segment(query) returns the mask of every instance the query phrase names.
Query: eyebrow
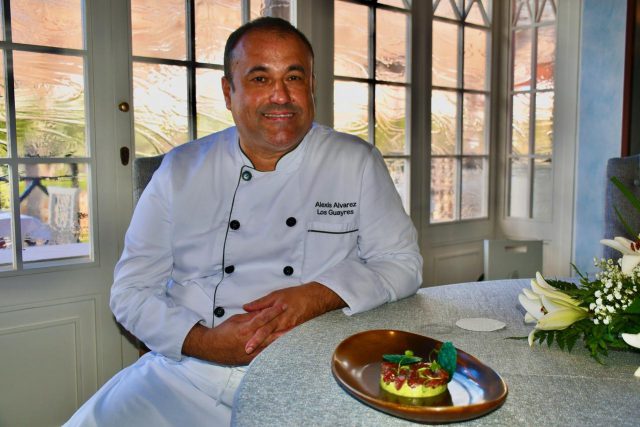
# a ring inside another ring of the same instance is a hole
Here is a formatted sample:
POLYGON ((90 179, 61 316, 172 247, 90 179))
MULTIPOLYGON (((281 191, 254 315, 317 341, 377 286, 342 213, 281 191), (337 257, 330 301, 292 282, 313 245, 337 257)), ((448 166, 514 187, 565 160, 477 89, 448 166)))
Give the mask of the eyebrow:
MULTIPOLYGON (((262 65, 258 65, 253 67, 252 67, 247 71, 247 75, 258 72, 266 72, 269 70, 267 66, 262 65)), ((292 65, 287 68, 287 72, 296 71, 303 72, 301 73, 306 73, 306 70, 304 66, 300 65, 292 65)))

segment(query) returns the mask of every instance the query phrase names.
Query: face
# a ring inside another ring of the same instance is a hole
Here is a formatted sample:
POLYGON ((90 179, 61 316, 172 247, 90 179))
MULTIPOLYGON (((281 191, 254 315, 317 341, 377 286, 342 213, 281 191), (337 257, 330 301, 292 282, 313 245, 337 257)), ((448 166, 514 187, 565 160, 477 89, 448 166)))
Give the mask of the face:
POLYGON ((256 30, 243 36, 233 51, 231 66, 232 84, 223 77, 222 86, 227 108, 231 111, 240 136, 240 143, 245 152, 254 163, 269 159, 279 159, 282 155, 296 147, 311 127, 314 115, 312 57, 303 42, 293 35, 256 30))

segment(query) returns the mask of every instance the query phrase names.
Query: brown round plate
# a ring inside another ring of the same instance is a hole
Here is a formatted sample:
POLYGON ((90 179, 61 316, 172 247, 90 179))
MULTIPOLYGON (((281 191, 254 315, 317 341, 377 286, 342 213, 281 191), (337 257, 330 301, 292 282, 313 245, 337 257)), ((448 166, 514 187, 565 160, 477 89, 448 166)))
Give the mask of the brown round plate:
POLYGON ((500 376, 493 370, 467 353, 457 349, 457 367, 452 380, 448 385, 448 390, 440 395, 425 399, 415 399, 399 398, 381 390, 379 384, 380 366, 383 354, 403 354, 405 350, 412 350, 416 356, 428 358, 432 350, 440 347, 441 342, 431 338, 408 332, 396 330, 370 330, 350 336, 340 343, 333 354, 332 371, 337 382, 349 393, 362 402, 376 409, 394 416, 418 422, 450 422, 467 420, 482 416, 500 407, 507 397, 507 386, 500 376))

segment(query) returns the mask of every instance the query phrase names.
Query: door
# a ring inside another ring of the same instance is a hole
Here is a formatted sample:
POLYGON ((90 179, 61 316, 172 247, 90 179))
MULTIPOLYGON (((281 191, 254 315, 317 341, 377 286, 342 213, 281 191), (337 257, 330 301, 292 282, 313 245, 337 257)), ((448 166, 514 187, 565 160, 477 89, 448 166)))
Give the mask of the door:
POLYGON ((126 83, 119 86, 114 76, 128 72, 112 56, 122 51, 120 31, 111 32, 126 23, 126 1, 72 0, 11 0, 2 2, 0 117, 0 245, 0 406, 0 425, 60 425, 104 382, 123 366, 123 346, 120 332, 107 308, 113 269, 120 252, 124 224, 130 213, 121 211, 131 205, 131 181, 129 167, 120 163, 118 139, 129 145, 130 118, 116 108, 119 101, 127 101, 129 91, 126 83))

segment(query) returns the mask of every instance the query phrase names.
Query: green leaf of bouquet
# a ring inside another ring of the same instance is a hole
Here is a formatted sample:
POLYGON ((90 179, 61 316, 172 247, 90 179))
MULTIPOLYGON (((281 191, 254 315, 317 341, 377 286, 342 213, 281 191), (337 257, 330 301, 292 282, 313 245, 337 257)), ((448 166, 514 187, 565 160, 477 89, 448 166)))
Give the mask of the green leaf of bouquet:
POLYGON ((640 212, 640 201, 621 181, 616 177, 612 177, 611 182, 620 190, 627 200, 631 203, 634 208, 640 212))
POLYGON ((633 230, 630 226, 625 220, 622 215, 619 211, 617 207, 614 206, 614 210, 619 221, 622 225, 626 232, 629 236, 636 236, 637 232, 633 230))
POLYGON ((636 298, 633 302, 633 303, 629 305, 625 311, 625 313, 636 314, 640 314, 640 298, 636 298))

